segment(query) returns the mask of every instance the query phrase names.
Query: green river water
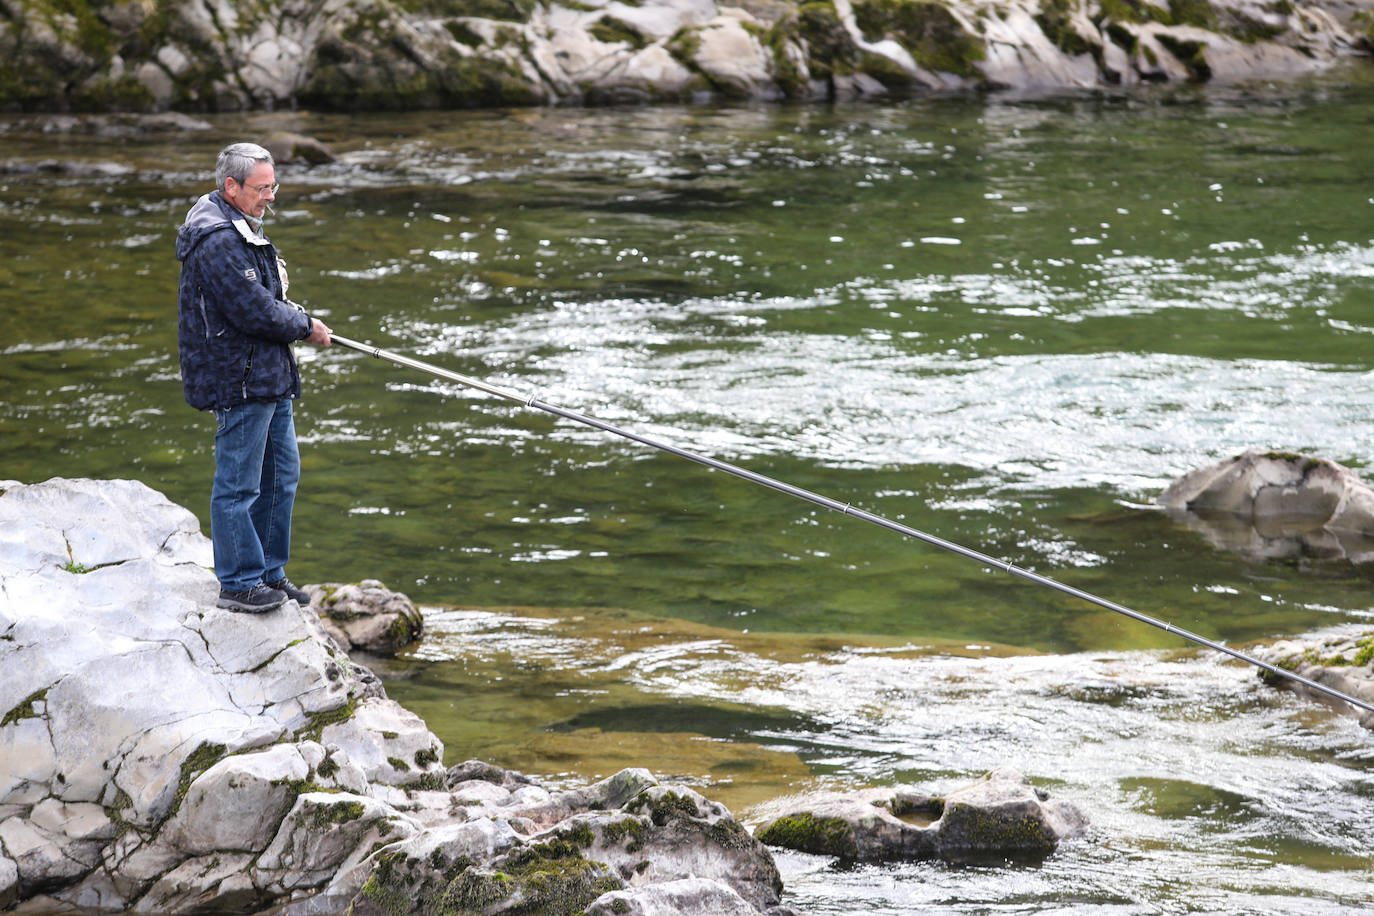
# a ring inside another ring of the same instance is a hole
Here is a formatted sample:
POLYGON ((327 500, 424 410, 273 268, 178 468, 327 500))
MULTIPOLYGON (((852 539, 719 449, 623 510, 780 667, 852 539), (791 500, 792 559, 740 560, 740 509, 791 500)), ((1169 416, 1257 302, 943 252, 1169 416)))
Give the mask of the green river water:
MULTIPOLYGON (((1309 84, 1023 98, 964 96, 848 106, 692 107, 324 116, 298 112, 213 116, 206 130, 127 131, 118 119, 0 119, 0 478, 136 477, 208 519, 212 421, 184 405, 177 376, 173 234, 223 144, 286 128, 322 138, 340 155, 330 166, 284 165, 271 235, 291 265, 292 293, 338 331, 812 489, 1234 645, 1371 622, 1371 569, 1343 560, 1226 548, 1154 507, 1159 491, 1181 473, 1252 448, 1311 452, 1362 470, 1374 459, 1374 81, 1367 68, 1309 84)), ((379 578, 426 606, 427 636, 402 658, 376 664, 391 696, 422 715, 447 746, 449 764, 477 756, 567 785, 638 765, 697 786, 755 824, 768 800, 802 789, 908 783, 941 793, 1005 763, 1088 812, 1094 826, 1039 867, 837 866, 823 858, 780 853, 788 903, 806 913, 1334 913, 1374 907, 1374 744, 1350 715, 1263 686, 1252 673, 1142 624, 717 472, 345 350, 299 347, 306 392, 296 409, 304 464, 291 575, 298 583, 379 578)))

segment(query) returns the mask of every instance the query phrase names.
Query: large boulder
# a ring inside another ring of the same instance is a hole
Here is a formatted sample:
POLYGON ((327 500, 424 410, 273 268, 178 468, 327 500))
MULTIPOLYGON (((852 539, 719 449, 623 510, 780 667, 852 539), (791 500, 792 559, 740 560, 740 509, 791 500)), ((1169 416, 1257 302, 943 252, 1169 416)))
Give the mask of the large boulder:
POLYGON ((1174 482, 1159 496, 1159 503, 1177 520, 1199 532, 1217 546, 1259 559, 1303 556, 1320 559, 1346 559, 1357 564, 1374 560, 1374 490, 1349 469, 1327 459, 1308 455, 1254 450, 1194 471, 1174 482))
POLYGON ((941 798, 902 788, 874 789, 850 793, 816 792, 771 803, 764 809, 767 818, 755 835, 767 844, 854 861, 939 860, 963 864, 981 864, 1006 861, 1037 862, 1054 852, 1061 840, 1080 834, 1087 827, 1087 817, 1072 803, 1053 799, 1014 769, 1005 766, 941 798))
POLYGON ((442 745, 419 718, 388 699, 378 679, 349 659, 313 612, 290 602, 273 612, 249 616, 218 609, 210 546, 190 512, 136 481, 52 480, 34 486, 0 480, 0 806, 0 907, 176 913, 251 912, 275 907, 288 916, 347 911, 405 916, 440 911, 535 914, 585 908, 592 912, 708 914, 789 912, 778 904, 781 883, 771 855, 723 808, 683 786, 662 786, 646 771, 631 768, 593 785, 553 793, 527 777, 475 760, 444 770, 442 745))
MULTIPOLYGON (((318 860, 317 822, 287 817, 310 792, 370 794, 369 781, 405 785, 443 782, 442 743, 428 731, 409 740, 427 751, 407 772, 363 767, 408 728, 412 715, 386 698, 379 681, 332 647, 315 615, 290 602, 268 615, 242 615, 219 609, 209 544, 192 514, 136 481, 53 480, 33 486, 0 483, 0 710, 0 876, 14 869, 13 895, 22 900, 44 894, 73 905, 174 910, 203 899, 266 904, 279 897, 280 879, 260 855, 275 844, 308 850, 292 866, 298 874, 332 870, 318 860), (324 733, 351 727, 346 741, 324 733)), ((375 814, 396 832, 415 832, 419 827, 390 809, 375 814)))

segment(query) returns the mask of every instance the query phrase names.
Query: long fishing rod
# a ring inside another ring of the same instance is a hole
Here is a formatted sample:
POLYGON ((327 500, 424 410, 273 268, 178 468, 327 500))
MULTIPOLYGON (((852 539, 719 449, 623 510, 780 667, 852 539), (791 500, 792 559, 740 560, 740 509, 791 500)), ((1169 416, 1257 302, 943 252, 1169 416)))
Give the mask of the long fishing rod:
POLYGON ((525 395, 409 357, 334 334, 331 339, 334 344, 450 381, 651 447, 923 542, 1146 624, 1252 665, 1369 712, 1374 712, 1374 705, 1320 683, 1174 625, 1045 576, 1015 566, 1002 560, 839 501, 718 459, 703 455, 525 395))

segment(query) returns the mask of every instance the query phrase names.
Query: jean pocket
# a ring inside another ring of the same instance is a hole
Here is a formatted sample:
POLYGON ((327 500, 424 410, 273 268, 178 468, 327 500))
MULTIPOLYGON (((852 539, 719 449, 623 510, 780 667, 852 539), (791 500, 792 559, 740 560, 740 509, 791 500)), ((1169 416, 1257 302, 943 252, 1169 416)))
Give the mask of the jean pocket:
POLYGON ((223 433, 227 427, 229 410, 221 408, 214 408, 213 412, 215 416, 217 425, 217 432, 223 433))

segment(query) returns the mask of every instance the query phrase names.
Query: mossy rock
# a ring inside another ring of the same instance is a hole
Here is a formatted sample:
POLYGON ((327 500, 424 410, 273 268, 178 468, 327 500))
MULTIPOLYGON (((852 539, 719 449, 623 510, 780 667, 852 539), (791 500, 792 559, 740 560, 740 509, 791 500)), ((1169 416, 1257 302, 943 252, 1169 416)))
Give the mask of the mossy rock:
POLYGON ((649 42, 645 35, 632 25, 612 16, 607 15, 600 18, 589 30, 590 34, 599 41, 609 44, 618 44, 623 43, 636 50, 644 48, 649 42))
POLYGON ((986 58, 985 44, 980 37, 969 33, 945 5, 927 0, 859 0, 853 4, 856 22, 865 39, 871 42, 890 39, 903 46, 921 66, 928 70, 954 74, 965 77, 980 76, 976 63, 986 58))
POLYGON ((1091 42, 1072 27, 1071 20, 1075 4, 1074 0, 1046 0, 1041 6, 1034 19, 1048 39, 1060 50, 1069 55, 1077 55, 1087 53, 1100 54, 1100 46, 1091 42))
POLYGON ((841 818, 817 817, 808 811, 779 818, 759 830, 756 834, 757 839, 766 844, 809 853, 834 856, 847 860, 857 858, 858 848, 849 824, 841 818))
POLYGON ((482 866, 465 857, 445 866, 442 861, 421 862, 399 853, 381 855, 361 894, 389 916, 405 916, 417 912, 466 916, 490 912, 504 912, 548 916, 575 916, 605 892, 623 889, 624 883, 604 864, 586 859, 581 853, 586 837, 572 836, 519 847, 482 866), (446 881, 438 892, 416 890, 416 886, 431 886, 434 876, 446 881))
POLYGON ((1205 82, 1211 78, 1212 72, 1205 55, 1206 43, 1180 40, 1165 34, 1156 35, 1157 42, 1179 61, 1188 70, 1190 82, 1205 82))
POLYGON ((1038 862, 1051 854, 1057 846, 1058 838, 1043 821, 1031 815, 1011 816, 966 804, 948 804, 943 814, 939 834, 940 856, 945 860, 977 865, 996 864, 1007 861, 1038 862))
POLYGON ((802 4, 798 7, 796 33, 805 43, 812 75, 818 78, 851 75, 856 72, 859 56, 859 50, 849 33, 844 27, 829 0, 813 0, 802 4))
POLYGON ((794 98, 809 96, 809 79, 807 73, 792 56, 794 51, 803 55, 805 51, 802 47, 800 21, 797 11, 793 9, 780 16, 760 37, 760 44, 770 52, 772 59, 772 74, 774 81, 786 96, 794 98))
POLYGON ((150 91, 134 77, 127 75, 117 80, 111 80, 103 77, 94 79, 73 90, 71 97, 71 106, 75 111, 92 112, 121 111, 137 111, 150 112, 156 109, 156 100, 150 91))
POLYGON ((1169 9, 1173 24, 1190 26, 1215 31, 1218 27, 1218 14, 1207 0, 1169 0, 1169 9))
POLYGON ((1100 26, 1105 21, 1116 23, 1143 24, 1152 22, 1167 25, 1175 25, 1171 11, 1144 0, 1099 0, 1099 11, 1093 18, 1094 23, 1100 26))
POLYGON ((410 13, 418 13, 437 17, 452 16, 473 17, 518 22, 528 21, 536 5, 535 0, 396 0, 396 5, 410 13))

